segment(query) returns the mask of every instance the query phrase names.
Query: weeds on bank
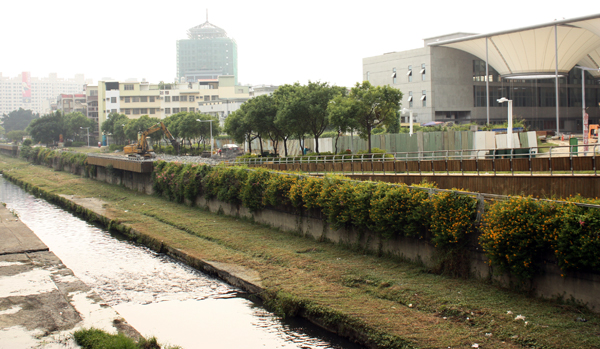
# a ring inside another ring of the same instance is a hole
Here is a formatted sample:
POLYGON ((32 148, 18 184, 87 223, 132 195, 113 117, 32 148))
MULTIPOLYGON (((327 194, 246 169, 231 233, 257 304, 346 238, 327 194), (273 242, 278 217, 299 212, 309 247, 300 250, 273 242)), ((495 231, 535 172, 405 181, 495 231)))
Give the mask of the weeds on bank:
POLYGON ((85 349, 110 349, 114 348, 125 349, 178 349, 181 347, 175 346, 161 346, 154 337, 147 339, 140 337, 137 341, 128 337, 121 333, 117 334, 111 334, 99 329, 91 328, 76 331, 73 335, 76 342, 78 344, 85 349))

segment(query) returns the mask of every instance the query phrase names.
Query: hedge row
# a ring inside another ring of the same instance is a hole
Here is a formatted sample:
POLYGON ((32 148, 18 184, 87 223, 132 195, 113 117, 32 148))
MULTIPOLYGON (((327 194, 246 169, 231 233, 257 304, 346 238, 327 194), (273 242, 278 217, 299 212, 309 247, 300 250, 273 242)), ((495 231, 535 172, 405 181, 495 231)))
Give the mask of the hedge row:
POLYGON ((87 164, 87 154, 82 153, 54 150, 48 148, 40 147, 22 146, 20 150, 20 156, 32 163, 52 167, 56 164, 58 165, 58 169, 62 171, 68 165, 70 168, 72 173, 78 173, 81 169, 85 170, 83 172, 86 177, 94 177, 96 174, 96 166, 87 164))
MULTIPOLYGON (((186 199, 193 203, 198 195, 210 199, 214 198, 235 205, 242 205, 253 211, 269 208, 289 208, 320 211, 332 226, 374 231, 386 239, 401 236, 427 238, 442 251, 462 251, 467 245, 469 236, 476 232, 477 200, 459 192, 435 192, 426 190, 433 186, 424 182, 421 189, 378 182, 354 181, 342 176, 311 177, 260 169, 250 170, 244 167, 219 167, 186 165, 157 161, 153 175, 155 191, 171 200, 182 202, 186 199)), ((576 270, 598 273, 600 269, 600 209, 576 206, 576 202, 598 204, 597 200, 587 200, 578 197, 569 199, 569 203, 562 204, 536 200, 530 197, 513 197, 508 200, 486 204, 478 241, 493 267, 500 271, 509 273, 522 280, 530 279, 539 272, 547 257, 553 255, 563 272, 576 270)))

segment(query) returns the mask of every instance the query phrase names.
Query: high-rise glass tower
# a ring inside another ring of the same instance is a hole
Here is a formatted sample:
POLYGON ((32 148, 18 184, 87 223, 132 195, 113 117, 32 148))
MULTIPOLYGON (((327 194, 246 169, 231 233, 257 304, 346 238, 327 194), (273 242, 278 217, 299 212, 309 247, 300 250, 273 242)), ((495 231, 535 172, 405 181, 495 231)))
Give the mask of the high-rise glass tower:
POLYGON ((208 22, 208 15, 206 22, 188 30, 188 39, 177 40, 177 75, 179 79, 183 78, 188 82, 195 82, 199 80, 216 79, 220 75, 234 75, 236 86, 238 82, 237 59, 237 45, 234 39, 227 36, 227 33, 222 29, 208 22))

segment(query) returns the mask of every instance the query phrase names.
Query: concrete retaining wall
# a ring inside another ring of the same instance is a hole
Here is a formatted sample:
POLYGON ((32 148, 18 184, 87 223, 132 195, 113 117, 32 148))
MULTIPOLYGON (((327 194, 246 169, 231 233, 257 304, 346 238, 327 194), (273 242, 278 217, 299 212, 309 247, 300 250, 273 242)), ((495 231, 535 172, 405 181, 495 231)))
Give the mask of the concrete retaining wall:
MULTIPOLYGON (((227 215, 252 219, 256 222, 269 225, 282 230, 298 232, 304 236, 320 240, 324 240, 349 246, 355 246, 373 252, 382 253, 425 265, 429 267, 436 267, 437 249, 428 241, 415 238, 399 237, 388 240, 382 240, 375 232, 358 232, 352 229, 332 229, 321 216, 313 212, 296 213, 267 209, 252 213, 247 208, 230 204, 216 200, 207 200, 198 196, 195 204, 201 207, 207 207, 212 212, 222 212, 227 215)), ((572 272, 563 273, 552 258, 548 258, 541 276, 534 278, 532 285, 536 295, 545 298, 562 298, 566 300, 573 299, 587 306, 596 312, 600 312, 600 275, 588 273, 572 272)), ((504 287, 509 287, 518 282, 504 274, 500 274, 487 264, 487 259, 485 255, 476 244, 477 239, 474 235, 470 249, 464 253, 468 255, 471 274, 475 277, 481 279, 491 279, 504 287)))

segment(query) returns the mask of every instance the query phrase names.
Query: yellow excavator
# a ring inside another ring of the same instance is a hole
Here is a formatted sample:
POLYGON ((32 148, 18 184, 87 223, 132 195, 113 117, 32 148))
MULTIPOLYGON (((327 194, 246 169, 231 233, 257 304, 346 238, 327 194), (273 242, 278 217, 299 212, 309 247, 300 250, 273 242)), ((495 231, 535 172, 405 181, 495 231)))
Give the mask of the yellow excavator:
POLYGON ((149 145, 147 139, 149 135, 162 130, 165 136, 169 139, 175 150, 178 155, 179 153, 179 143, 172 135, 166 127, 163 122, 160 122, 145 131, 138 134, 138 139, 137 143, 126 145, 124 148, 124 153, 130 157, 135 158, 153 158, 156 156, 153 149, 151 145, 149 145))

